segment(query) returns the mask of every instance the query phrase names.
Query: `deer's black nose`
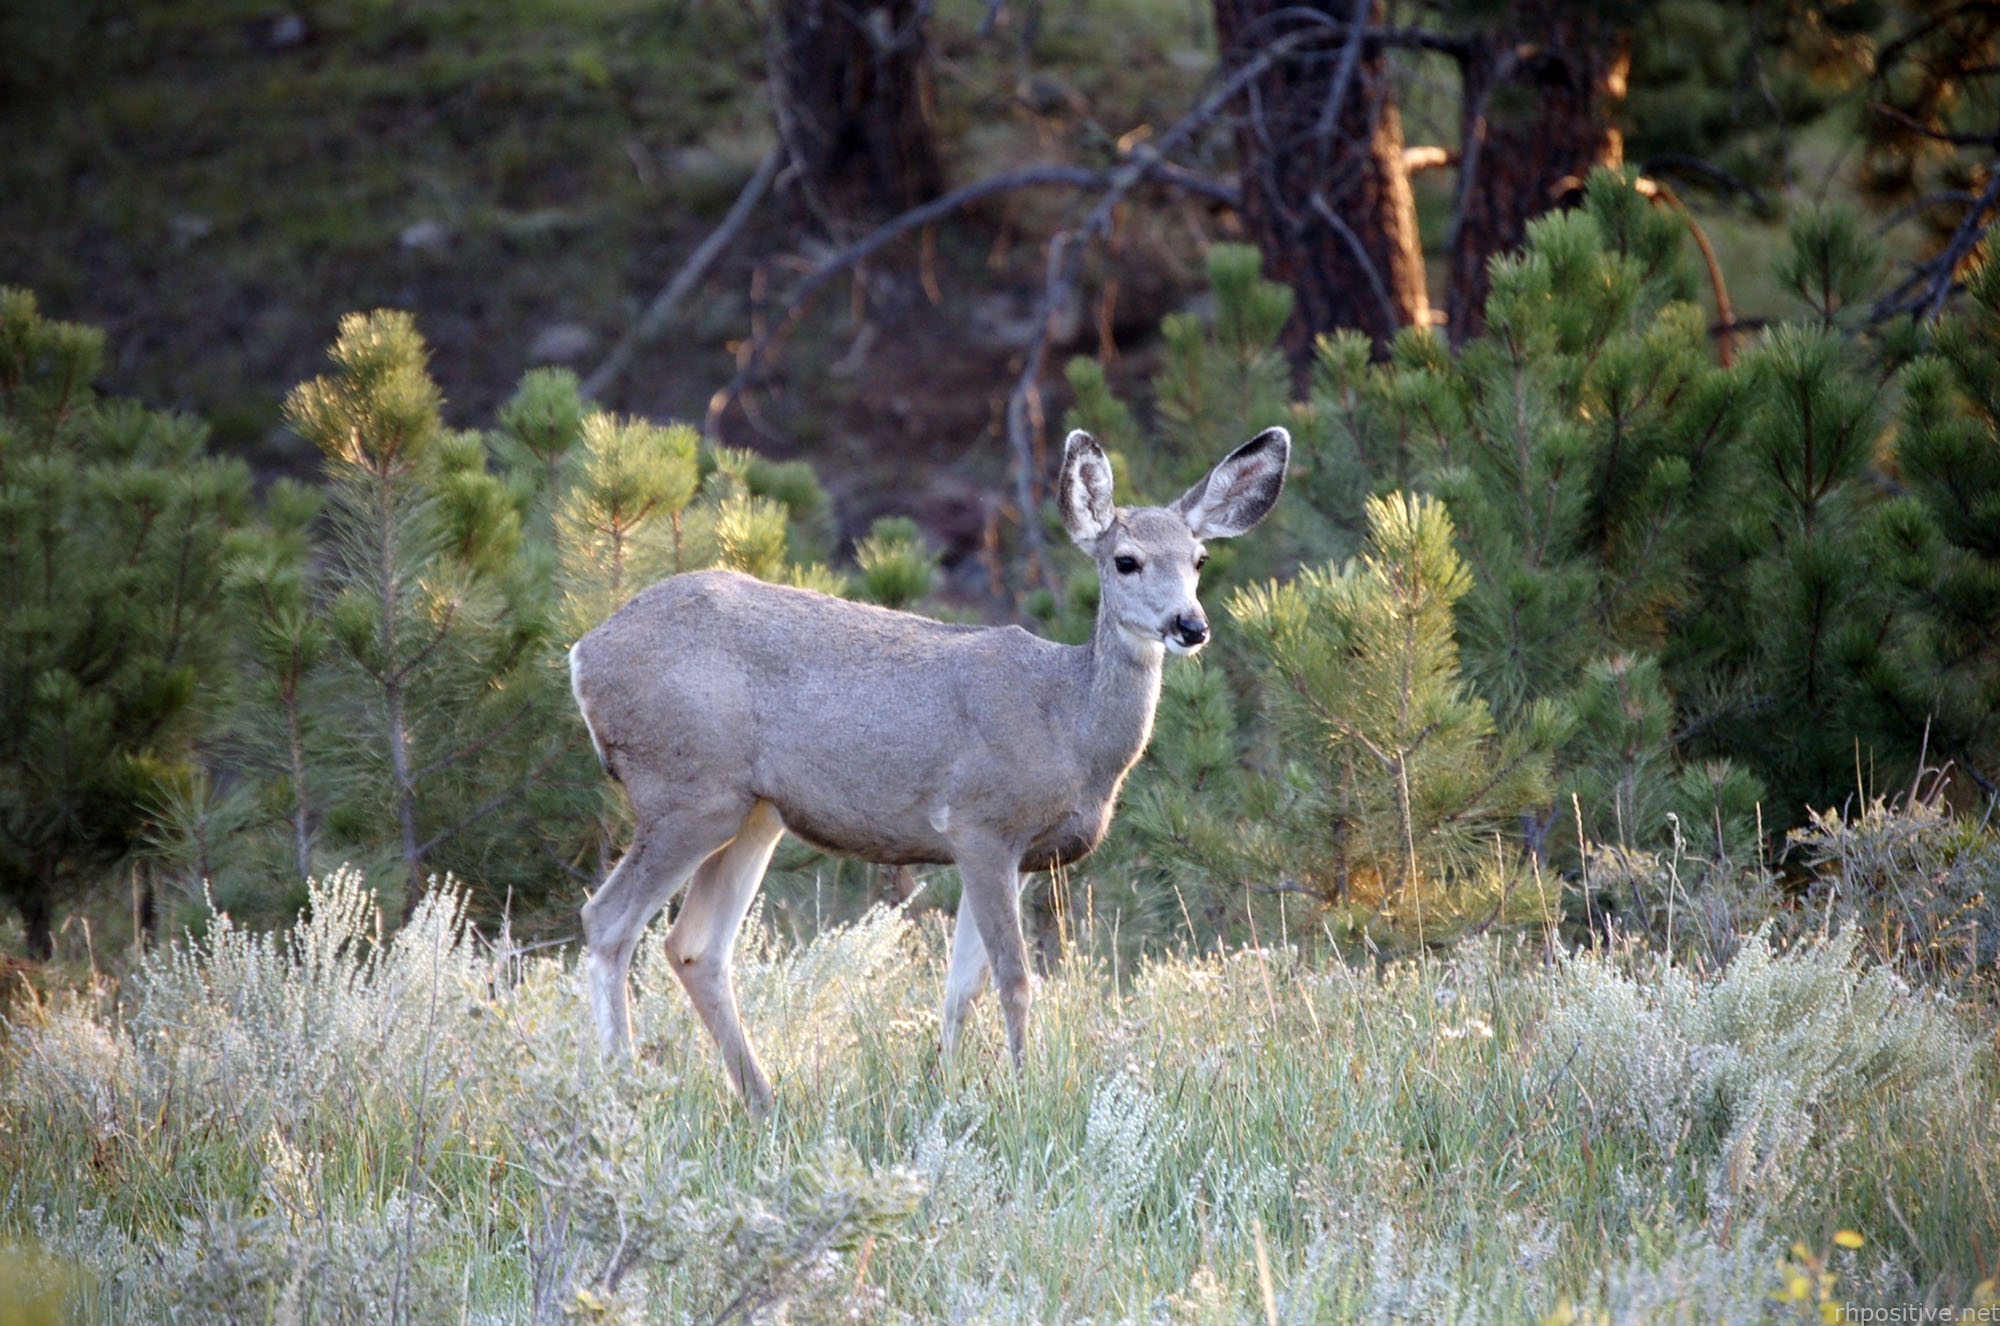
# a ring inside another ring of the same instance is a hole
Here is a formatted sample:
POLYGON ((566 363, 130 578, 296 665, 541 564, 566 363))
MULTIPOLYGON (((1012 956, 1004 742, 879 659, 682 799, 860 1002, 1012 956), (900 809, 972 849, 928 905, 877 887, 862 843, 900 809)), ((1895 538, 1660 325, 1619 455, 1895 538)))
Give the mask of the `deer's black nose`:
POLYGON ((1202 644, 1208 639, 1209 629, 1207 622, 1202 617, 1183 614, 1176 617, 1173 623, 1173 629, 1179 643, 1191 649, 1202 644))

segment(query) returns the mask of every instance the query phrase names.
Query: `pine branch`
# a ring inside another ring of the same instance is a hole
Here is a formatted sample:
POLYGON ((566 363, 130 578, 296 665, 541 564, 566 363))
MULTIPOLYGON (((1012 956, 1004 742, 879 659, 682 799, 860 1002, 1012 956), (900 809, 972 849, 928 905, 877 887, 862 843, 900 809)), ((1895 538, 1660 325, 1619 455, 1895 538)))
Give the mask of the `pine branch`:
POLYGON ((438 772, 482 751, 515 727, 536 708, 532 700, 522 704, 507 718, 464 746, 421 767, 412 774, 412 784, 420 783, 431 774, 438 772))
POLYGON ((435 835, 416 848, 416 858, 421 859, 439 846, 491 814, 503 808, 534 782, 560 759, 575 747, 577 739, 573 733, 519 780, 463 816, 451 826, 435 835))

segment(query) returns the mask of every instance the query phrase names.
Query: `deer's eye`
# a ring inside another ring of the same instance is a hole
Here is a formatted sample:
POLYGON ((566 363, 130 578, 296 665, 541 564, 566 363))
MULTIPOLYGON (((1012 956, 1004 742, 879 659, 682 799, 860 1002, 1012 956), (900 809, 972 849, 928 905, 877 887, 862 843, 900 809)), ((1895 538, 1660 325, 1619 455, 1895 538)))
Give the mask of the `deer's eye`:
POLYGON ((1138 572, 1140 568, 1140 563, 1138 559, 1130 555, 1119 555, 1114 560, 1114 567, 1120 574, 1129 575, 1138 572))
POLYGON ((1209 557, 1208 552, 1204 549, 1197 552, 1195 556, 1193 565, 1197 571, 1204 567, 1209 557))

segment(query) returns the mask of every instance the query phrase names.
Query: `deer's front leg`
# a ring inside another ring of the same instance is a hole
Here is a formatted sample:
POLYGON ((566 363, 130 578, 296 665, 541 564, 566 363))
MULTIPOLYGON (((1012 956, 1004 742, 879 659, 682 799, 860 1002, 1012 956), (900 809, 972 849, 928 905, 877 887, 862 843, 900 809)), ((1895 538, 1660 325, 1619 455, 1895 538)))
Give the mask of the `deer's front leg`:
MULTIPOLYGON (((988 836, 978 833, 961 840, 956 856, 963 883, 961 914, 969 907, 1004 1014, 1010 1054, 1018 1068, 1022 1062, 1032 995, 1018 907, 1019 851, 988 836)), ((953 976, 959 975, 958 953, 954 951, 953 976)))

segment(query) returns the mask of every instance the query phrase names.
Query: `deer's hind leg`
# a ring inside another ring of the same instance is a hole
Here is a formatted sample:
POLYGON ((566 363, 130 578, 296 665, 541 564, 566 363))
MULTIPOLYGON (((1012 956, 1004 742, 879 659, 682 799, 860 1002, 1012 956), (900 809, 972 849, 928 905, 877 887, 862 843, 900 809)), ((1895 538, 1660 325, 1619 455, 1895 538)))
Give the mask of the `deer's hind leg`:
POLYGON ((966 1014, 987 985, 990 969, 985 948, 970 903, 963 900, 957 912, 951 945, 941 1025, 942 1054, 948 1058, 955 1053, 966 1014))
POLYGON ((612 1056, 630 1055, 632 1039, 627 974, 638 936, 704 861, 730 842, 745 814, 742 799, 692 796, 683 799, 634 793, 633 804, 637 826, 631 846, 600 887, 582 907, 581 918, 587 950, 586 979, 592 1011, 604 1052, 612 1056))
POLYGON ((770 1083, 742 1027, 733 980, 733 953, 738 934, 785 826, 772 804, 759 800, 744 818, 734 839, 699 865, 666 943, 668 961, 716 1043, 731 1082, 755 1117, 768 1113, 773 1099, 770 1083))

